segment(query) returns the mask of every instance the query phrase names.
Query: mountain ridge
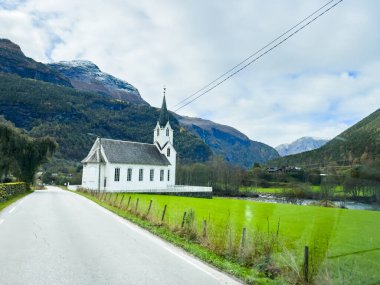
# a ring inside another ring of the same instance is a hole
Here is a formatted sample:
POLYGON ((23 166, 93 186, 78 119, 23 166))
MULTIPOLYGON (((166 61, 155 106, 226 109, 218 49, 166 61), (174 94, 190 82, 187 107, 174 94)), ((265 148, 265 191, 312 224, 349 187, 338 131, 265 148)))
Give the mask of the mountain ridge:
POLYGON ((48 66, 69 79, 71 84, 76 90, 88 92, 93 92, 116 99, 123 100, 131 103, 149 105, 145 100, 143 100, 137 88, 124 80, 122 80, 100 70, 98 66, 92 62, 87 60, 74 60, 70 61, 63 61, 47 64, 48 66))
POLYGON ((305 167, 311 166, 326 165, 330 163, 335 163, 339 165, 347 165, 363 163, 374 160, 379 159, 380 139, 380 108, 367 116, 331 140, 321 147, 317 149, 297 154, 286 156, 266 162, 269 165, 274 165, 307 166, 305 167))
POLYGON ((202 119, 176 115, 177 118, 180 125, 189 131, 199 136, 210 148, 214 154, 224 157, 226 161, 235 164, 239 164, 246 168, 251 168, 254 163, 261 163, 279 156, 275 149, 263 143, 251 140, 244 134, 232 127, 216 123, 212 121, 202 119), (227 148, 229 151, 225 152, 227 148))
POLYGON ((290 143, 281 144, 276 147, 275 148, 281 156, 285 156, 299 153, 316 149, 322 146, 328 142, 330 140, 326 139, 318 138, 305 136, 298 139, 290 143))
POLYGON ((0 39, 0 72, 11 73, 16 74, 22 77, 27 78, 48 82, 68 87, 72 87, 72 86, 69 80, 60 74, 50 68, 44 64, 36 61, 31 58, 25 56, 21 49, 18 45, 7 39, 0 39))
MULTIPOLYGON (((24 78, 29 78, 70 88, 78 93, 49 86, 42 86, 37 84, 33 87, 30 82, 23 82, 13 77, 14 82, 20 82, 20 86, 12 86, 14 90, 8 91, 16 93, 28 91, 19 89, 22 85, 31 88, 42 88, 42 92, 54 94, 58 96, 56 91, 83 95, 88 94, 89 98, 94 101, 91 94, 97 94, 110 102, 105 103, 99 99, 104 108, 110 108, 109 112, 117 112, 111 107, 119 101, 122 106, 123 102, 128 103, 131 109, 133 104, 150 107, 148 103, 143 100, 137 88, 125 81, 101 71, 97 65, 89 61, 78 60, 46 64, 38 63, 24 55, 19 46, 8 40, 0 40, 0 63, 7 62, 10 68, 2 70, 0 65, 0 72, 15 74, 24 78), (44 69, 52 78, 42 78, 34 75, 44 69), (30 74, 17 72, 20 66, 26 66, 31 69, 30 74), (60 83, 59 79, 65 81, 60 83), (55 76, 59 78, 54 80, 55 76)), ((272 158, 278 157, 276 150, 265 144, 251 140, 244 134, 233 128, 210 121, 197 118, 182 117, 173 113, 178 120, 180 128, 195 136, 207 146, 211 152, 234 164, 249 168, 256 162, 260 163, 272 158)), ((28 116, 32 118, 34 123, 38 122, 46 127, 44 120, 49 119, 59 124, 57 120, 39 112, 27 105, 36 103, 33 98, 19 97, 24 99, 17 102, 10 101, 3 101, 3 106, 0 106, 0 114, 6 114, 18 127, 29 128, 28 116), (37 112, 39 117, 35 118, 37 112)), ((81 113, 69 111, 77 108, 74 104, 73 97, 67 98, 72 106, 67 106, 68 113, 61 114, 57 113, 56 117, 62 119, 62 125, 75 119, 84 119, 92 121, 81 113)), ((142 136, 140 131, 133 127, 135 134, 126 135, 115 130, 111 131, 117 136, 130 139, 138 139, 146 141, 146 135, 142 136)), ((130 120, 142 120, 150 114, 144 114, 143 109, 134 109, 133 114, 137 117, 130 120)), ((54 106, 54 101, 49 101, 44 104, 52 104, 50 110, 60 110, 54 106)), ((204 153, 207 159, 209 153, 204 148, 197 153, 204 153)), ((191 149, 188 142, 182 141, 186 149, 191 149)), ((188 152, 185 156, 187 161, 193 160, 188 152)), ((4 79, 7 84, 12 85, 8 78, 4 79)), ((195 155, 199 161, 204 160, 199 155, 195 155)), ((119 123, 128 124, 123 118, 119 123)), ((100 108, 95 102, 93 108, 100 108)), ((103 131, 102 126, 97 126, 103 131)), ((43 110, 46 106, 40 106, 43 110)), ((47 128, 47 132, 53 131, 47 128)), ((104 113, 105 117, 110 114, 104 113)), ((124 129, 124 125, 119 127, 124 129)))

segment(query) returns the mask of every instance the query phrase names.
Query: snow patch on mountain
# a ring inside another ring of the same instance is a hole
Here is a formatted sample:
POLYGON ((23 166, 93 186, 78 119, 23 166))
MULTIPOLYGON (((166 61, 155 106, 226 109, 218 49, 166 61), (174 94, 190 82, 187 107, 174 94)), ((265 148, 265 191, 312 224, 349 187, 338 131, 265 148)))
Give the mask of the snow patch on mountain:
POLYGON ((74 60, 72 61, 62 61, 55 63, 47 64, 52 68, 64 76, 68 78, 75 89, 82 91, 95 92, 105 96, 109 96, 113 98, 126 101, 137 104, 148 104, 142 98, 137 88, 125 81, 115 77, 107 73, 101 71, 99 67, 90 61, 84 60, 74 60))
POLYGON ((285 156, 313 150, 318 148, 322 146, 328 142, 330 140, 326 139, 311 137, 302 137, 288 144, 282 144, 276 147, 275 148, 281 156, 285 156))

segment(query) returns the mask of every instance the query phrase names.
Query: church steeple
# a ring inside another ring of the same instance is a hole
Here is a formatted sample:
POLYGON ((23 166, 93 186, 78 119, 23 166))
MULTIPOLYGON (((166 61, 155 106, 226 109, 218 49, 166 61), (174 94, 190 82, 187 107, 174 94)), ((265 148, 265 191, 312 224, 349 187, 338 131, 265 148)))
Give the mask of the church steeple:
POLYGON ((158 122, 160 126, 160 127, 164 127, 167 123, 169 120, 169 115, 167 109, 165 96, 166 90, 165 86, 164 88, 164 95, 162 105, 160 112, 160 114, 158 122))

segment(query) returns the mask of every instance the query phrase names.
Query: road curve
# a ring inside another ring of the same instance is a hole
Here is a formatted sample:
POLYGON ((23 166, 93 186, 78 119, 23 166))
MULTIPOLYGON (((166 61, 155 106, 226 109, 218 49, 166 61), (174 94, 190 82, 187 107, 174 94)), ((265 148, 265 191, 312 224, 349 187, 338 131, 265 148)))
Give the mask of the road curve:
POLYGON ((146 284, 171 284, 175 285, 196 284, 241 284, 234 279, 189 255, 182 250, 170 244, 129 222, 108 211, 91 201, 79 195, 50 186, 47 190, 36 191, 27 196, 0 212, 0 284, 4 285, 27 284, 47 284, 51 285, 58 284, 129 284, 133 285, 146 284))

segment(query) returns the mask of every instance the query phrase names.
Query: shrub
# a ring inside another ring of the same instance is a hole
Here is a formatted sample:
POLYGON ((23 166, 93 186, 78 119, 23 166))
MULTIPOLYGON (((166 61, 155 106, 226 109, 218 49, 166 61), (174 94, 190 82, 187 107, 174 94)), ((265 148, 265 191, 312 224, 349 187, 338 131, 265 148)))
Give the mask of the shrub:
POLYGON ((16 182, 12 183, 1 183, 0 186, 0 202, 2 202, 8 200, 13 197, 20 194, 25 193, 28 189, 27 184, 23 182, 16 182))

